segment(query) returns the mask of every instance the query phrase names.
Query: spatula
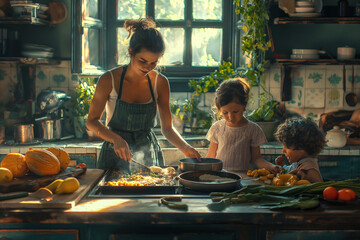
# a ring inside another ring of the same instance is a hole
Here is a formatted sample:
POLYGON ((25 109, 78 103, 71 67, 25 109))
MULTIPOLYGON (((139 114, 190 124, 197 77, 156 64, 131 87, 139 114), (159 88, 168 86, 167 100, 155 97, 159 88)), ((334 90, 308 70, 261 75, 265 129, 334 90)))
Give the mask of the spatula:
POLYGON ((132 158, 131 161, 134 161, 132 162, 136 163, 141 166, 149 170, 150 171, 151 171, 150 167, 147 166, 137 161, 132 158))
POLYGON ((149 167, 137 161, 132 158, 131 160, 136 163, 147 169, 151 172, 157 173, 161 173, 162 172, 162 168, 161 168, 157 166, 153 166, 149 167))

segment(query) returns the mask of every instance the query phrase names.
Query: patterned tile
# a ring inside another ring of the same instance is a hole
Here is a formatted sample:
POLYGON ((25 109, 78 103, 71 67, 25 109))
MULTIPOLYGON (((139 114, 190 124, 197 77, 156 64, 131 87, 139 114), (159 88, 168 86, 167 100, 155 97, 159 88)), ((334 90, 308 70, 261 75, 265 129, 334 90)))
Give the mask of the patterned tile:
POLYGON ((306 88, 305 91, 305 106, 303 107, 310 108, 324 108, 325 106, 325 101, 324 103, 325 97, 325 89, 306 88))
POLYGON ((247 106, 247 110, 253 110, 257 108, 258 108, 259 104, 259 87, 252 87, 250 92, 250 96, 249 101, 247 106))
POLYGON ((279 102, 281 102, 281 88, 279 87, 270 87, 270 92, 272 95, 274 99, 275 100, 279 102))
POLYGON ((208 92, 210 93, 206 93, 205 96, 205 106, 212 106, 214 101, 215 93, 213 92, 208 92))
POLYGON ((37 89, 45 89, 50 88, 50 70, 49 66, 42 65, 38 65, 36 69, 36 84, 35 84, 37 89))
POLYGON ((300 87, 293 87, 292 90, 292 100, 286 102, 286 107, 293 108, 302 108, 304 105, 304 88, 300 87))
POLYGON ((322 69, 310 69, 306 68, 305 75, 305 84, 306 88, 325 88, 325 84, 326 70, 322 69))
POLYGON ((305 68, 303 67, 298 67, 293 69, 292 84, 293 87, 304 87, 305 85, 305 68))
POLYGON ((343 88, 343 72, 341 69, 337 68, 326 69, 326 80, 325 78, 326 84, 326 88, 343 88))
POLYGON ((270 87, 281 87, 281 67, 274 65, 272 66, 271 66, 269 74, 270 83, 270 87))
POLYGON ((323 109, 319 109, 313 108, 314 109, 309 108, 308 109, 304 109, 304 111, 302 115, 304 117, 313 119, 318 125, 319 121, 320 117, 323 112, 323 109))
POLYGON ((69 88, 69 80, 70 74, 68 73, 69 69, 65 68, 51 68, 50 71, 49 76, 50 74, 50 87, 53 88, 69 88))
POLYGON ((343 106, 343 91, 339 89, 326 89, 326 99, 325 106, 327 109, 331 109, 336 108, 334 109, 342 108, 343 106))

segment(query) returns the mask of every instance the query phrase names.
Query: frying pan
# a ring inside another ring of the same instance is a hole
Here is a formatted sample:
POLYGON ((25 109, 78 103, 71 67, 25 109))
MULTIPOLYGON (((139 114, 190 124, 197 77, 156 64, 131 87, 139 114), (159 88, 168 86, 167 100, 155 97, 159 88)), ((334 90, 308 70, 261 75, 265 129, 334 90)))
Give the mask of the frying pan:
POLYGON ((223 164, 222 160, 214 158, 201 158, 201 161, 199 161, 195 158, 183 158, 185 159, 180 159, 179 162, 181 172, 192 171, 218 171, 222 170, 223 166, 223 164))
POLYGON ((185 187, 192 190, 204 192, 217 192, 215 191, 224 192, 230 192, 235 190, 240 187, 240 181, 241 177, 233 173, 226 172, 210 171, 190 171, 180 174, 178 177, 181 184, 185 187), (234 179, 233 181, 219 182, 200 182, 199 177, 204 174, 208 174, 215 175, 221 177, 234 179))

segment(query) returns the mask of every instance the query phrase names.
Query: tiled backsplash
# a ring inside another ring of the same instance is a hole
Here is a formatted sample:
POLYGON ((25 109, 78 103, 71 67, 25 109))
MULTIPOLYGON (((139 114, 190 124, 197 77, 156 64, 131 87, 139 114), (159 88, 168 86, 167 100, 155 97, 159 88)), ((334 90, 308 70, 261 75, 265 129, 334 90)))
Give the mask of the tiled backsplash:
MULTIPOLYGON (((335 65, 319 66, 321 65, 311 66, 301 66, 294 68, 292 86, 292 100, 286 102, 286 106, 290 111, 294 111, 304 116, 310 116, 318 120, 322 112, 335 111, 340 109, 353 110, 359 107, 359 103, 354 107, 349 107, 344 99, 347 93, 351 91, 352 66, 346 66, 346 92, 343 91, 343 71, 342 66, 335 65)), ((50 88, 56 90, 62 90, 72 97, 77 80, 77 76, 71 74, 71 65, 70 61, 63 61, 58 65, 36 65, 36 95, 43 89, 50 88)), ((0 65, 0 87, 4 93, 0 95, 0 106, 6 104, 13 96, 14 89, 18 80, 15 62, 2 62, 0 65)), ((266 87, 272 94, 275 100, 280 100, 281 84, 281 70, 280 66, 274 64, 265 72, 266 80, 266 87)), ((258 98, 260 93, 258 87, 253 87, 251 91, 251 99, 248 106, 249 111, 255 108, 259 105, 258 98)), ((214 93, 207 93, 201 100, 200 107, 206 110, 209 110, 213 101, 214 93)), ((355 66, 354 71, 355 92, 359 97, 360 93, 360 66, 355 66)), ((175 92, 170 94, 173 99, 182 100, 190 97, 192 93, 181 93, 175 92)))

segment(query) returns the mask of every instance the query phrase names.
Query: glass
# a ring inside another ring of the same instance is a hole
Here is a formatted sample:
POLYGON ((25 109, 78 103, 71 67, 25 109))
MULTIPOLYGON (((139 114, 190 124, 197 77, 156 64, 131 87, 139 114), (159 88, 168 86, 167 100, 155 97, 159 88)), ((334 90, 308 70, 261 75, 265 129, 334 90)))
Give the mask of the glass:
POLYGON ((155 19, 168 20, 183 20, 184 18, 184 10, 185 6, 184 4, 184 0, 155 0, 155 19))
POLYGON ((193 0, 193 19, 198 20, 217 20, 221 21, 222 19, 222 0, 193 0))
POLYGON ((135 19, 144 18, 146 17, 146 0, 130 0, 132 1, 126 0, 117 0, 117 20, 135 19))
POLYGON ((100 18, 99 17, 98 12, 99 7, 98 6, 98 0, 83 0, 84 13, 84 17, 100 18))
POLYGON ((210 28, 194 28, 192 32, 192 66, 217 66, 221 63, 222 49, 222 29, 210 28))
POLYGON ((128 49, 129 41, 128 37, 129 33, 123 28, 117 28, 117 64, 120 65, 128 64, 130 60, 128 53, 128 49))
POLYGON ((83 57, 82 62, 83 60, 83 66, 99 66, 99 36, 100 32, 98 29, 84 28, 83 41, 82 39, 83 47, 83 51, 82 55, 83 57))
POLYGON ((159 65, 165 65, 170 66, 183 65, 183 60, 185 36, 185 32, 183 28, 160 28, 159 30, 163 36, 165 41, 165 46, 166 48, 164 56, 160 59, 159 65))

